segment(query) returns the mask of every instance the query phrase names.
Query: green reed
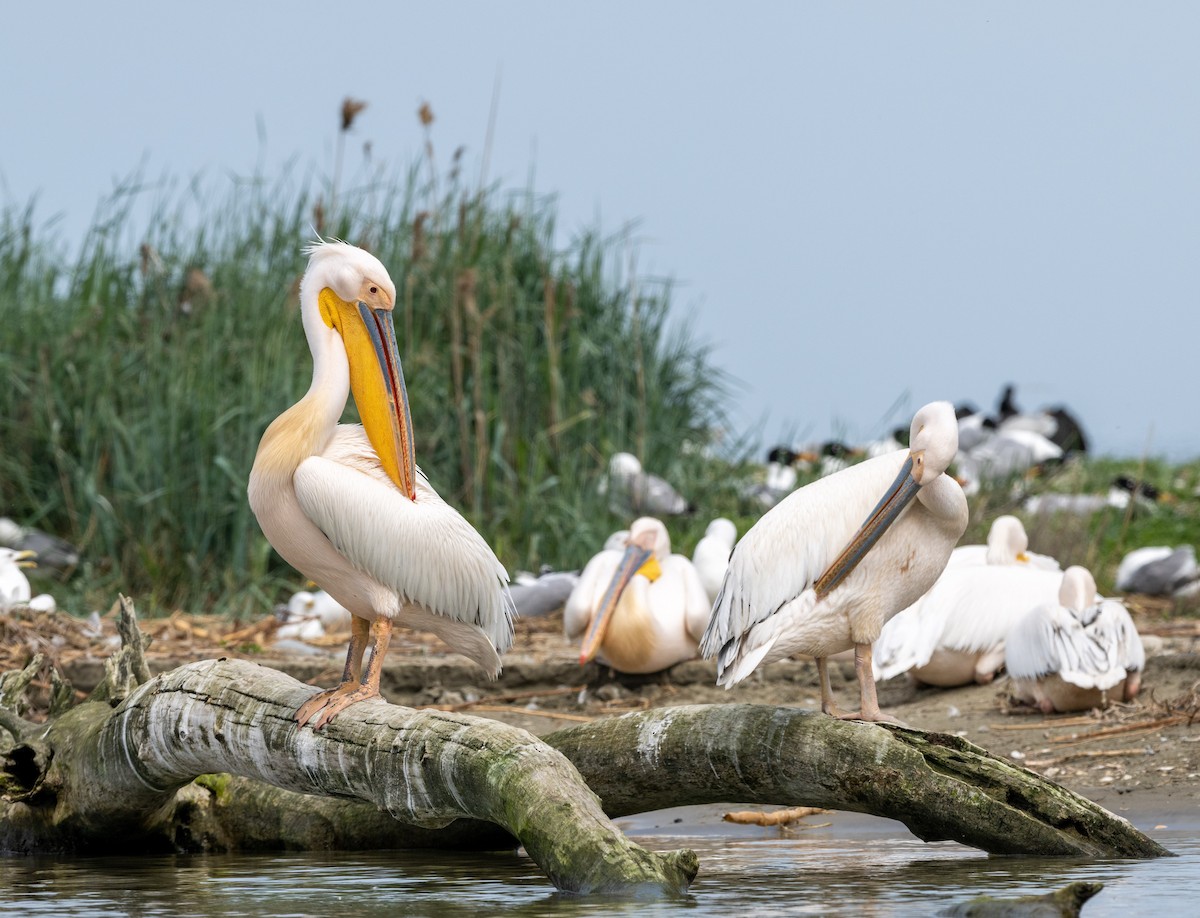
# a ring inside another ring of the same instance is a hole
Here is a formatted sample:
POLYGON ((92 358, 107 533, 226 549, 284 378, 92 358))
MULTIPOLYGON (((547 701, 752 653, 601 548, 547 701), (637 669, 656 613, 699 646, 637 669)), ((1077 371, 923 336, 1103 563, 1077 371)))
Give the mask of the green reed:
MULTIPOLYGON (((75 579, 79 607, 107 607, 117 589, 137 595, 146 608, 260 614, 299 578, 271 552, 248 508, 244 490, 258 440, 267 423, 304 393, 312 372, 298 312, 296 285, 306 263, 301 250, 324 221, 319 189, 298 188, 287 178, 236 184, 222 200, 195 186, 163 204, 143 227, 133 217, 138 191, 126 189, 103 208, 75 259, 36 226, 32 207, 0 216, 0 512, 77 542, 87 559, 75 579)), ((695 480, 701 492, 720 476, 696 450, 720 419, 726 384, 703 346, 670 316, 670 288, 629 277, 621 266, 635 244, 629 231, 608 238, 589 231, 556 248, 554 200, 529 194, 472 191, 446 179, 436 201, 413 174, 339 195, 342 207, 323 232, 371 248, 388 267, 399 291, 395 318, 412 408, 418 461, 436 487, 480 528, 509 567, 580 566, 609 532, 629 522, 611 515, 595 489, 612 451, 637 451, 649 468, 695 480)))

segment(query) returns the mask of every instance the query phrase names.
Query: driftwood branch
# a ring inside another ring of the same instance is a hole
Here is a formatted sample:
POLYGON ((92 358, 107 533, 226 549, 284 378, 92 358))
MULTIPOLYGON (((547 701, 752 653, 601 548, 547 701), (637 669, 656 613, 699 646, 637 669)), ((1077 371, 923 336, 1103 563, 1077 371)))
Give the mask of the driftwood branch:
POLYGON ((862 812, 897 819, 924 841, 952 840, 996 854, 1152 857, 1171 853, 1106 809, 1026 769, 996 757, 961 738, 894 727, 848 722, 800 709, 755 705, 695 705, 651 710, 564 729, 543 738, 571 759, 613 817, 670 806, 731 801, 766 804, 793 804, 862 812))

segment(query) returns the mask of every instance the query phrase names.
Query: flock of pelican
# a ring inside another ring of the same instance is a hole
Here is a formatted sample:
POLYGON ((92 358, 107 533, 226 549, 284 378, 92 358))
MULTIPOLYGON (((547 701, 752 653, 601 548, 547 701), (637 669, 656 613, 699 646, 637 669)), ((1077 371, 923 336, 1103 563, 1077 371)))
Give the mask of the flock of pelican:
MULTIPOLYGON (((1135 690, 1139 660, 1088 646, 1119 632, 1128 645, 1130 624, 1112 625, 1114 603, 1093 603, 1094 582, 1029 554, 1022 532, 999 520, 988 545, 955 549, 969 521, 965 489, 947 473, 972 422, 947 402, 933 402, 918 410, 909 429, 868 450, 870 457, 852 466, 837 448, 778 454, 761 504, 770 507, 739 541, 732 521, 715 520, 691 559, 674 553, 662 517, 689 511, 688 504, 664 480, 646 474, 633 456, 619 453, 610 464, 610 500, 639 515, 628 530, 614 534, 569 586, 564 608, 564 632, 579 645, 580 662, 597 660, 626 673, 652 673, 699 655, 716 659, 718 684, 731 687, 771 661, 802 653, 817 660, 823 711, 838 717, 876 721, 894 720, 879 709, 874 676, 903 660, 922 681, 985 677, 1007 654, 1034 704, 1059 704, 1040 680, 1060 662, 1061 681, 1099 660, 1109 669, 1091 677, 1091 688, 1111 689, 1119 671, 1126 696, 1135 690), (964 616, 950 613, 968 596, 1011 595, 1015 590, 1020 577, 1022 613, 1036 608, 1041 619, 1021 622, 1020 638, 1005 648, 999 610, 982 615, 999 635, 961 634, 964 616), (827 662, 831 655, 853 651, 859 689, 857 711, 843 711, 832 697, 827 662), (818 463, 823 477, 794 491, 796 463, 818 463)), ((314 366, 309 392, 266 428, 248 482, 250 504, 270 544, 351 620, 351 637, 341 682, 303 702, 296 721, 319 730, 351 704, 378 697, 382 662, 395 624, 432 632, 494 677, 513 638, 514 607, 505 570, 480 534, 436 493, 416 464, 408 403, 392 319, 396 293, 387 271, 373 255, 342 242, 314 244, 300 288, 301 315, 314 366), (351 394, 363 424, 338 423, 351 394)), ((1019 423, 976 438, 1000 455, 999 437, 1027 439, 1019 423)))

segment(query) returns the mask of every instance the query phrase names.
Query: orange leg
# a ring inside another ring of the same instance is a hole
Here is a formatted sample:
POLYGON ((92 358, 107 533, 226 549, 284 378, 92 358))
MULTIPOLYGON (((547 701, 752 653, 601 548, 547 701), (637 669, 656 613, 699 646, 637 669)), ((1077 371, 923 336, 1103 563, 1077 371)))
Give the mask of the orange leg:
POLYGON ((872 644, 855 644, 855 669, 860 688, 860 712, 837 715, 844 719, 889 723, 901 726, 908 726, 893 716, 882 713, 878 704, 872 664, 873 656, 872 644))
POLYGON ((356 703, 381 697, 379 687, 383 661, 388 646, 393 625, 390 618, 381 617, 370 623, 368 644, 371 654, 359 683, 347 691, 342 691, 342 685, 335 690, 320 708, 320 712, 313 724, 313 730, 320 730, 344 709, 356 703))
POLYGON ((352 630, 344 669, 341 681, 335 688, 319 692, 308 699, 296 712, 296 722, 302 726, 308 722, 314 714, 323 709, 335 696, 347 694, 354 690, 359 682, 362 670, 362 661, 368 642, 371 622, 354 615, 351 619, 352 630))
POLYGON ((820 683, 822 712, 843 719, 855 716, 849 714, 838 707, 834 701, 828 671, 828 660, 824 657, 816 658, 820 683))

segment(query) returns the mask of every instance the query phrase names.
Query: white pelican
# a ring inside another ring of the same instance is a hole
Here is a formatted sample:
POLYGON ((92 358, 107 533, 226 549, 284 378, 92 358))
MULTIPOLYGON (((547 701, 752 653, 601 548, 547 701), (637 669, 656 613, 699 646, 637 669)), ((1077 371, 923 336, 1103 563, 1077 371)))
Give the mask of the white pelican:
POLYGON ((880 712, 871 673, 872 646, 885 622, 924 593, 937 578, 968 521, 967 502, 960 486, 944 472, 957 450, 957 425, 949 402, 934 402, 918 410, 911 424, 910 449, 868 460, 801 488, 765 514, 737 544, 701 646, 704 656, 717 658, 718 684, 729 687, 747 677, 757 666, 801 652, 817 659, 823 710, 835 716, 868 720, 893 720, 880 712), (826 657, 853 647, 862 711, 849 715, 835 708, 830 688, 826 657))
POLYGON ((319 714, 312 727, 320 729, 349 704, 378 697, 382 664, 394 623, 429 631, 494 675, 500 670, 499 655, 512 644, 513 626, 506 572, 484 540, 459 513, 442 501, 415 464, 407 399, 392 320, 396 290, 385 268, 375 257, 346 243, 316 243, 300 287, 300 309, 315 369, 308 393, 267 427, 259 446, 249 481, 249 502, 269 542, 290 564, 322 588, 355 617, 341 684, 308 699, 296 713, 300 725, 319 714), (351 390, 363 425, 337 424, 351 390), (368 646, 372 654, 365 669, 362 660, 368 646))
POLYGON ((1120 591, 1150 595, 1169 595, 1200 577, 1194 546, 1182 545, 1173 549, 1167 546, 1146 547, 1133 550, 1124 556, 1118 566, 1115 586, 1120 591))
POLYGON ((671 553, 670 540, 663 522, 646 516, 633 522, 623 551, 603 550, 588 562, 564 609, 564 628, 567 638, 581 641, 580 663, 596 658, 622 673, 654 673, 696 656, 698 643, 708 619, 710 604, 695 568, 685 556, 671 553))
POLYGON ((708 597, 710 609, 720 590, 732 551, 737 538, 736 524, 725 518, 716 518, 708 524, 705 535, 697 544, 693 553, 692 562, 708 597))
POLYGON ((662 477, 645 472, 640 461, 630 453, 620 452, 611 456, 607 477, 600 482, 600 493, 608 492, 610 511, 622 516, 649 514, 660 516, 673 516, 691 513, 695 508, 662 477))
POLYGON ((1140 674, 1144 666, 1144 648, 1127 610, 1119 601, 1097 599, 1094 579, 1088 570, 1074 565, 1064 572, 1057 602, 1036 606, 1012 627, 1006 643, 1006 664, 1016 699, 1036 706, 1044 713, 1083 710, 1104 706, 1110 696, 1122 701, 1131 701, 1140 687, 1140 674))

